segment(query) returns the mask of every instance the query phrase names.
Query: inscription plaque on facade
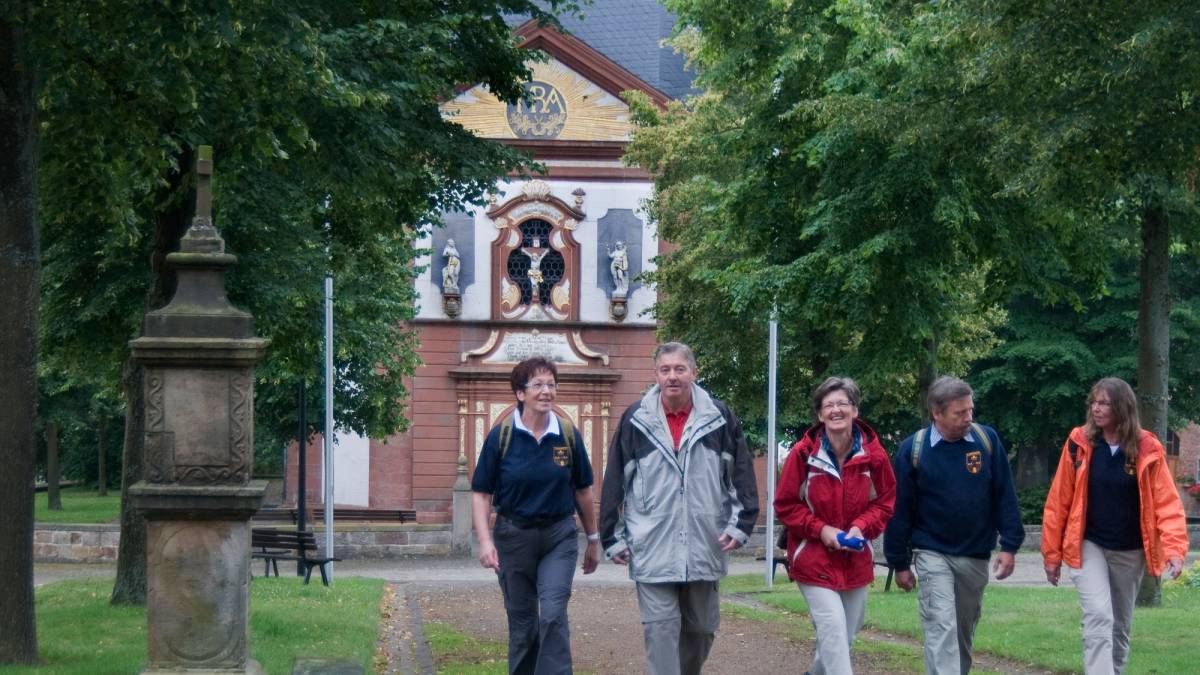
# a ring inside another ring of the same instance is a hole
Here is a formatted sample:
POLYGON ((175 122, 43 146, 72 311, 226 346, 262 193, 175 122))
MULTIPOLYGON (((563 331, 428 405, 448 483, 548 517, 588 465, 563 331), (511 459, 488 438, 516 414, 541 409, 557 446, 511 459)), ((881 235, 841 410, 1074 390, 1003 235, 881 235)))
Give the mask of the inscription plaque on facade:
POLYGON ((498 347, 493 353, 481 362, 488 364, 514 364, 535 356, 542 356, 556 363, 572 365, 587 365, 585 361, 575 354, 569 343, 567 335, 563 333, 548 333, 534 330, 529 332, 510 332, 505 334, 498 347))

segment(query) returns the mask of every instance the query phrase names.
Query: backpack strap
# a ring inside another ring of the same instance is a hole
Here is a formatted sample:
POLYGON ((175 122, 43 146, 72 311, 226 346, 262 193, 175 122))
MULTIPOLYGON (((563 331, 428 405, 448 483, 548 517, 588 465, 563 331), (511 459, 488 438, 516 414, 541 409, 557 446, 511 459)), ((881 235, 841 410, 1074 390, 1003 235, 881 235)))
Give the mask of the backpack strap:
POLYGON ((568 417, 556 416, 558 417, 561 433, 572 456, 575 454, 575 443, 576 439, 575 428, 572 421, 568 417))
POLYGON ((914 437, 912 446, 910 453, 911 462, 913 469, 917 469, 919 464, 920 456, 924 445, 928 436, 928 427, 924 427, 917 431, 914 437))
POLYGON ((991 439, 982 426, 979 423, 971 422, 971 428, 975 436, 979 439, 979 443, 985 448, 987 454, 990 456, 993 450, 991 439))
POLYGON ((501 461, 507 453, 511 441, 513 430, 513 419, 512 415, 507 415, 500 425, 499 447, 501 461))
POLYGON ((1070 459, 1074 468, 1078 468, 1079 466, 1078 454, 1080 447, 1074 440, 1069 438, 1067 444, 1068 451, 1070 459))

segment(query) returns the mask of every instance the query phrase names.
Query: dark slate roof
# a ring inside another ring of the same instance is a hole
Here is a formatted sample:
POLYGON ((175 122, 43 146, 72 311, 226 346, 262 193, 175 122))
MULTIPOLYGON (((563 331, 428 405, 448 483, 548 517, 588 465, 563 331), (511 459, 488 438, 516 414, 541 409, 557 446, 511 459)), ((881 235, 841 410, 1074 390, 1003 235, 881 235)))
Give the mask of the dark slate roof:
MULTIPOLYGON (((695 92, 690 85, 695 73, 686 69, 684 57, 668 47, 659 46, 662 40, 671 36, 676 18, 656 0, 594 0, 583 7, 583 19, 573 16, 563 16, 560 21, 566 31, 672 98, 678 98, 695 92)), ((523 17, 512 17, 509 21, 514 27, 525 22, 523 17)))

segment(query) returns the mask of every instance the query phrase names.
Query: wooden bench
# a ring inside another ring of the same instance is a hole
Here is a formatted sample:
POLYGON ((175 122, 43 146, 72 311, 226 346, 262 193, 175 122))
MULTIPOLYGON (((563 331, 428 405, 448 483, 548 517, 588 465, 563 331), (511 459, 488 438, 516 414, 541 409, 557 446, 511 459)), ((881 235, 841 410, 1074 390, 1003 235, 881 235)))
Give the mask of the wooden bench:
MULTIPOLYGON (((335 521, 352 521, 365 522, 369 521, 404 522, 416 522, 416 510, 383 509, 373 508, 357 508, 335 507, 333 516, 335 521)), ((318 521, 324 519, 324 508, 316 507, 311 510, 311 516, 314 521, 318 521)))
MULTIPOLYGON (((789 559, 785 556, 774 556, 772 560, 772 579, 776 575, 778 567, 782 567, 786 575, 789 571, 789 559)), ((887 567, 888 571, 885 583, 885 592, 889 592, 893 581, 894 571, 886 562, 874 561, 874 566, 880 566, 887 567)), ((760 556, 755 559, 762 562, 766 560, 766 556, 760 556)))
MULTIPOLYGON (((416 522, 416 510, 358 508, 347 508, 337 507, 334 512, 334 522, 416 522)), ((298 508, 267 507, 259 509, 254 515, 254 519, 260 521, 289 521, 296 525, 298 521, 298 508)), ((310 522, 323 521, 324 511, 320 506, 308 510, 307 516, 310 522)))
POLYGON ((280 530, 269 528, 252 528, 252 558, 264 559, 265 576, 270 576, 273 568, 275 576, 279 576, 277 564, 279 560, 299 562, 304 570, 304 583, 309 584, 313 567, 318 567, 324 585, 328 587, 329 583, 326 565, 332 561, 340 561, 335 557, 310 557, 309 553, 318 551, 314 533, 309 531, 280 530))

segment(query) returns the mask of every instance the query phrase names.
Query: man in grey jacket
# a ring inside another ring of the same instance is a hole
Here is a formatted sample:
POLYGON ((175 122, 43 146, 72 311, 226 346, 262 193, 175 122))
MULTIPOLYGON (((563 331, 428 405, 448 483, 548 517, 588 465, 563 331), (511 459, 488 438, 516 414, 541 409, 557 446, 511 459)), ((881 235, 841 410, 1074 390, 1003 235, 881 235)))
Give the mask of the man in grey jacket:
POLYGON ((648 671, 652 675, 700 674, 719 625, 718 580, 726 574, 728 553, 744 545, 755 524, 759 509, 752 460, 738 419, 722 404, 694 383, 696 372, 695 356, 689 346, 673 341, 662 345, 654 353, 656 384, 624 413, 609 449, 601 501, 600 534, 607 558, 628 567, 636 586, 644 632, 648 671))

